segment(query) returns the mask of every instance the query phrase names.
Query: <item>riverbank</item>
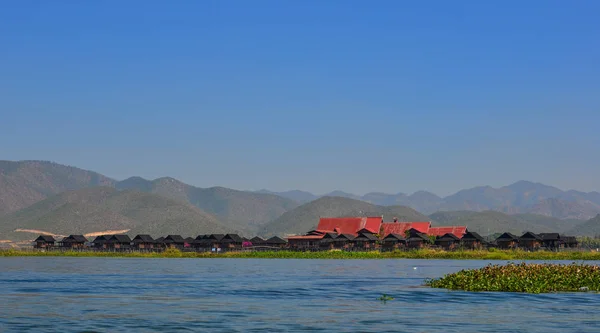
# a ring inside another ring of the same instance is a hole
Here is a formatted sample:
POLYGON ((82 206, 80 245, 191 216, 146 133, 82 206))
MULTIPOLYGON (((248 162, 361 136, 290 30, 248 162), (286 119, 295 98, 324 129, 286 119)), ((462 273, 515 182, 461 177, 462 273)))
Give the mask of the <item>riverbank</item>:
POLYGON ((87 251, 49 251, 45 252, 26 250, 6 250, 0 251, 0 257, 25 257, 29 256, 42 257, 113 257, 136 258, 228 258, 283 259, 445 259, 510 260, 600 260, 600 252, 580 251, 551 252, 545 251, 528 252, 517 250, 477 250, 449 251, 425 249, 406 251, 382 252, 377 251, 363 252, 330 251, 308 252, 282 251, 258 251, 228 252, 216 254, 208 252, 182 252, 178 250, 170 250, 154 253, 132 252, 109 252, 87 251))

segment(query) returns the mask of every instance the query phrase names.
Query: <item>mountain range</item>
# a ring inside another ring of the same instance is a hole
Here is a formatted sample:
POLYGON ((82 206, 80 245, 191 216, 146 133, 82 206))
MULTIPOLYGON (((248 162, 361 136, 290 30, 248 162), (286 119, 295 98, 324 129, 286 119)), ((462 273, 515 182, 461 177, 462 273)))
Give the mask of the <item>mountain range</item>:
MULTIPOLYGON (((462 190, 445 197, 441 197, 426 191, 418 191, 409 195, 403 193, 391 194, 372 192, 361 196, 340 191, 335 191, 322 195, 344 197, 364 201, 377 205, 385 206, 400 205, 408 206, 422 213, 429 214, 439 211, 460 211, 464 210, 473 211, 497 211, 512 214, 535 214, 564 219, 590 219, 600 212, 600 192, 564 191, 552 186, 526 181, 519 181, 513 184, 498 188, 483 186, 462 190)), ((274 194, 304 203, 314 200, 321 197, 307 192, 300 191, 272 192, 264 189, 258 192, 274 194)))
POLYGON ((281 235, 305 232, 315 227, 320 216, 383 215, 387 219, 432 221, 434 225, 467 225, 470 229, 484 234, 505 231, 520 232, 524 230, 570 232, 577 235, 596 234, 595 216, 600 213, 600 192, 563 191, 554 187, 532 182, 522 181, 499 188, 484 186, 463 190, 444 198, 425 191, 419 191, 409 195, 403 194, 369 193, 362 196, 336 191, 320 196, 297 190, 283 192, 259 191, 243 191, 220 187, 202 188, 189 185, 169 177, 147 180, 138 176, 119 181, 95 172, 45 161, 0 161, 0 243, 9 240, 29 240, 39 232, 55 234, 74 233, 92 234, 109 231, 123 231, 155 234, 180 233, 188 236, 206 232, 237 232, 247 235, 281 235))

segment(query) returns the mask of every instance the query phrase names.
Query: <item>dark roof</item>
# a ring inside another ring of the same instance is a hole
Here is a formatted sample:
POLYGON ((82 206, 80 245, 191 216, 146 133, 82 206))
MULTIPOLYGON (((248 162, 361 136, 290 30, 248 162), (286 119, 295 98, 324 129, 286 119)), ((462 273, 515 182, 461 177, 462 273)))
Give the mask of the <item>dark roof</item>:
POLYGON ((204 239, 205 239, 210 236, 208 235, 198 235, 196 238, 197 241, 204 239))
POLYGON ((435 240, 440 241, 458 241, 461 239, 457 237, 457 236, 452 233, 447 233, 442 236, 439 237, 435 240))
POLYGON ((541 240, 560 240, 561 238, 559 234, 560 233, 540 233, 537 235, 543 239, 541 240))
POLYGON ((519 240, 536 240, 541 241, 542 239, 540 236, 532 232, 528 232, 530 231, 526 232, 520 237, 519 236, 519 240))
POLYGON ((425 241, 429 242, 430 240, 430 238, 425 234, 418 232, 414 233, 413 232, 407 240, 407 241, 411 242, 418 241, 425 241))
POLYGON ((88 239, 82 235, 70 235, 67 237, 63 238, 61 242, 64 243, 83 243, 88 242, 88 239))
POLYGON ((144 234, 140 234, 136 236, 135 236, 133 240, 134 243, 154 243, 155 241, 150 235, 144 234))
POLYGON ((160 237, 156 239, 155 238, 155 242, 159 243, 163 243, 165 238, 164 237, 160 237))
POLYGON ((223 239, 225 236, 224 234, 211 234, 206 238, 208 239, 215 240, 219 241, 223 239))
POLYGON ((480 235, 478 233, 469 231, 460 239, 463 241, 478 241, 484 243, 486 242, 484 238, 480 235))
POLYGON ((340 234, 333 232, 328 232, 324 234, 323 238, 327 238, 334 239, 340 236, 338 235, 340 234))
POLYGON ((260 237, 256 236, 249 240, 253 245, 257 244, 261 244, 265 243, 265 240, 260 237))
POLYGON ((93 243, 105 243, 110 237, 110 235, 99 235, 101 236, 97 236, 94 240, 93 243))
POLYGON ((285 244, 287 243, 286 240, 283 239, 279 237, 275 236, 274 236, 265 241, 266 244, 285 244))
POLYGON ((185 243, 185 242, 184 238, 180 235, 169 235, 163 239, 165 243, 170 243, 181 244, 185 243))
POLYGON ((363 233, 365 234, 369 233, 367 234, 374 234, 371 230, 364 228, 359 230, 358 229, 357 234, 363 234, 363 233))
POLYGON ((112 235, 108 240, 108 242, 113 243, 131 243, 131 240, 129 236, 127 235, 112 235))
POLYGON ((406 240, 403 235, 393 233, 389 233, 383 240, 386 242, 399 242, 397 241, 405 242, 406 240))
POLYGON ((355 236, 352 234, 340 234, 334 239, 333 240, 333 241, 338 242, 342 242, 354 240, 355 236))
POLYGON ((50 242, 48 243, 54 242, 56 241, 53 236, 47 235, 41 235, 34 241, 39 242, 50 242))
POLYGON ((367 232, 360 232, 358 236, 354 238, 354 241, 377 241, 378 239, 373 233, 367 232))
POLYGON ((195 242, 195 239, 192 237, 188 237, 184 239, 185 242, 189 244, 191 244, 195 242))
POLYGON ((507 232, 503 233, 503 234, 496 238, 496 241, 501 240, 518 240, 519 237, 511 233, 507 232))
POLYGON ((222 242, 229 243, 242 243, 243 241, 241 237, 237 234, 226 234, 221 240, 222 242))

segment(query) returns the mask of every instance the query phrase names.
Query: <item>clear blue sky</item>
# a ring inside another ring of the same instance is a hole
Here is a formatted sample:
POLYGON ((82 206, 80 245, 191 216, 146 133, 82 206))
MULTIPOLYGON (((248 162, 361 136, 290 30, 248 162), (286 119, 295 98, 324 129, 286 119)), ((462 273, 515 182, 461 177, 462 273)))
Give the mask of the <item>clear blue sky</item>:
POLYGON ((521 179, 537 181, 567 189, 600 190, 600 1, 226 1, 12 1, 0 2, 0 160, 45 159, 89 169, 120 179, 136 174, 148 178, 170 176, 201 187, 217 185, 241 189, 301 189, 319 193, 339 189, 361 194, 369 191, 410 192, 423 189, 442 194, 477 185, 503 186, 521 179))

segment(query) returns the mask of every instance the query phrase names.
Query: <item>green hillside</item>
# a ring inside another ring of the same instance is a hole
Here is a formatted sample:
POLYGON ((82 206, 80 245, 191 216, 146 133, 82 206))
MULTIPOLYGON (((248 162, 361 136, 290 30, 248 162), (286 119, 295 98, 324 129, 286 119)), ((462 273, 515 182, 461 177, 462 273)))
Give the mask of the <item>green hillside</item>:
POLYGON ((593 218, 585 222, 574 227, 567 232, 571 235, 581 236, 594 237, 600 234, 600 213, 593 218))
POLYGON ((216 217, 203 211, 192 205, 153 194, 134 191, 119 191, 113 188, 98 187, 65 192, 37 203, 27 208, 0 218, 0 239, 23 240, 33 238, 38 233, 14 232, 18 229, 34 230, 48 232, 55 234, 67 234, 78 233, 83 234, 113 230, 129 230, 128 234, 147 233, 158 236, 170 233, 178 233, 190 236, 206 233, 240 231, 219 221, 216 217))
POLYGON ((393 217, 397 217, 401 221, 429 221, 429 217, 423 215, 411 208, 402 206, 378 206, 362 201, 341 197, 323 197, 298 207, 284 214, 280 217, 266 224, 259 233, 266 236, 271 235, 302 234, 313 229, 317 226, 320 217, 372 216, 379 216, 383 215, 386 221, 391 221, 393 217))

